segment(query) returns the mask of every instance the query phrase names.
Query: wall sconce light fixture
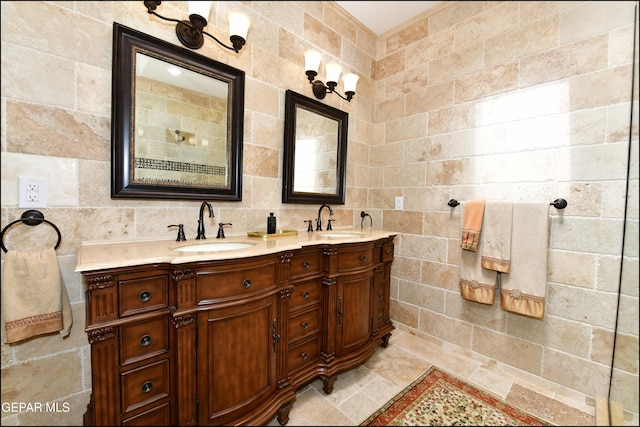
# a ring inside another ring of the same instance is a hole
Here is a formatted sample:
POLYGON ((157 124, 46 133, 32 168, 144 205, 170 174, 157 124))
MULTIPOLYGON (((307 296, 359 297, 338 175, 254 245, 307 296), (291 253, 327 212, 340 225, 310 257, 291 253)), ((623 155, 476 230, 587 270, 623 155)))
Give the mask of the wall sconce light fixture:
POLYGON ((191 49, 199 49, 204 43, 204 35, 208 36, 224 47, 237 53, 245 43, 250 22, 249 17, 238 11, 232 11, 228 14, 230 39, 232 46, 226 45, 210 33, 204 31, 211 8, 211 1, 188 1, 189 15, 189 20, 180 20, 164 17, 155 12, 156 8, 161 4, 161 1, 144 1, 147 12, 167 21, 176 22, 176 34, 180 42, 185 46, 191 49))
POLYGON ((324 99, 327 93, 334 93, 343 99, 350 102, 355 94, 355 90, 359 76, 353 73, 348 73, 343 76, 344 89, 346 97, 335 91, 342 69, 340 65, 336 63, 328 63, 326 66, 326 86, 321 80, 315 80, 321 60, 321 54, 315 50, 311 49, 304 52, 305 60, 305 72, 309 81, 312 85, 313 93, 317 99, 324 99))

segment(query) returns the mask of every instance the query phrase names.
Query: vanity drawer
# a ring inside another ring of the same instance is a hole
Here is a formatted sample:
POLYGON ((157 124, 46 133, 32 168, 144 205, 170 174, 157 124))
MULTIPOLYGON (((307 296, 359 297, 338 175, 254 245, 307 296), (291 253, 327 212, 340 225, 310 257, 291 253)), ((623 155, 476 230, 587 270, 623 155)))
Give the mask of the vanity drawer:
POLYGON ((320 348, 320 341, 321 337, 319 335, 312 340, 306 341, 292 348, 290 348, 287 354, 287 369, 289 373, 295 370, 319 360, 320 348))
POLYGON ((354 245, 348 248, 342 249, 339 251, 337 261, 338 271, 343 272, 357 270, 371 266, 374 262, 374 249, 372 245, 367 244, 365 245, 354 245))
POLYGON ((385 306, 384 302, 380 302, 377 307, 374 320, 374 327, 379 327, 383 325, 384 324, 385 312, 385 306))
POLYGON ((220 268, 197 270, 197 300, 200 301, 231 297, 239 297, 275 286, 276 280, 276 272, 278 263, 276 259, 272 257, 260 262, 242 263, 236 263, 232 266, 224 266, 220 268))
POLYGON ((166 426, 171 424, 170 411, 170 406, 169 402, 164 404, 136 415, 122 422, 122 426, 166 426))
POLYGON ((388 243, 384 243, 382 246, 382 262, 391 261, 394 259, 394 245, 393 241, 388 243))
POLYGON ((121 316, 127 316, 147 312, 164 308, 168 306, 168 286, 169 280, 168 275, 162 275, 150 276, 147 271, 146 276, 138 277, 123 277, 118 281, 119 291, 119 311, 121 316))
POLYGON ((161 317, 158 317, 128 324, 120 327, 120 341, 121 363, 123 366, 140 360, 149 357, 160 355, 169 352, 168 326, 167 325, 168 319, 166 314, 161 317))
POLYGON ((295 252, 293 257, 291 260, 289 270, 289 277, 291 281, 308 275, 317 274, 322 271, 322 252, 316 248, 311 250, 303 250, 295 252))
POLYGON ((122 392, 122 408, 124 414, 135 410, 145 405, 169 396, 169 360, 166 359, 149 365, 123 373, 121 378, 122 392))
POLYGON ((289 310, 291 311, 303 306, 319 302, 320 300, 320 293, 321 279, 317 278, 306 281, 296 283, 292 292, 289 305, 289 310))
POLYGON ((306 311, 289 317, 288 322, 288 337, 290 343, 302 337, 310 335, 320 331, 321 315, 320 307, 306 311))

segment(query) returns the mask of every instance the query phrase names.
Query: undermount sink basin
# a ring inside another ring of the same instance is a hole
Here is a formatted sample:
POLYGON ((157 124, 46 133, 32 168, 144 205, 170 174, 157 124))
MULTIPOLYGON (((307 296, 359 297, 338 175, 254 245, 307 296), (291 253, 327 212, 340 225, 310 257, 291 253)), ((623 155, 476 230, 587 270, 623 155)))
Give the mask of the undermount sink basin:
POLYGON ((330 232, 328 233, 324 233, 323 232, 322 237, 345 238, 349 238, 362 237, 363 235, 362 233, 348 232, 330 232))
POLYGON ((195 244, 183 246, 173 249, 174 251, 185 252, 211 252, 226 251, 242 249, 247 248, 254 245, 250 243, 236 242, 216 242, 214 243, 195 244))

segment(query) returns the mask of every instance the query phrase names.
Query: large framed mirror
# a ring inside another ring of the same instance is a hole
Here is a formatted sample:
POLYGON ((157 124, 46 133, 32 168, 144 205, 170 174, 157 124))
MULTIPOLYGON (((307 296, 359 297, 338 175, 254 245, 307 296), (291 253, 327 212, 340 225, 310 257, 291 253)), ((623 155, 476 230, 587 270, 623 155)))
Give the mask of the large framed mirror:
POLYGON ((287 89, 285 100, 285 124, 282 203, 326 203, 345 204, 348 113, 287 89))
POLYGON ((114 22, 113 34, 111 198, 189 199, 238 201, 242 199, 242 163, 245 75, 243 71, 114 22))

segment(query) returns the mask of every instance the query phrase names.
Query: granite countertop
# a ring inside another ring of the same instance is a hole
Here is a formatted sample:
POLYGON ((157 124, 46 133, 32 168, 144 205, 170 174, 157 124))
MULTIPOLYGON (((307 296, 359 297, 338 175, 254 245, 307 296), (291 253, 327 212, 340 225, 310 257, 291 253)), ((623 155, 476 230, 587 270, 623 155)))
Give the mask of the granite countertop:
POLYGON ((164 240, 95 241, 84 241, 78 251, 75 270, 77 272, 159 263, 177 264, 202 261, 234 259, 250 257, 297 249, 312 245, 352 243, 372 241, 398 234, 397 232, 370 229, 348 228, 329 231, 316 231, 312 232, 300 231, 294 236, 284 236, 272 238, 248 237, 246 233, 242 235, 227 235, 225 239, 210 238, 203 240, 190 239, 186 241, 164 240), (207 252, 200 251, 182 252, 174 249, 185 246, 213 244, 217 243, 251 243, 249 247, 239 249, 207 252), (342 233, 356 233, 358 236, 334 236, 342 233))

